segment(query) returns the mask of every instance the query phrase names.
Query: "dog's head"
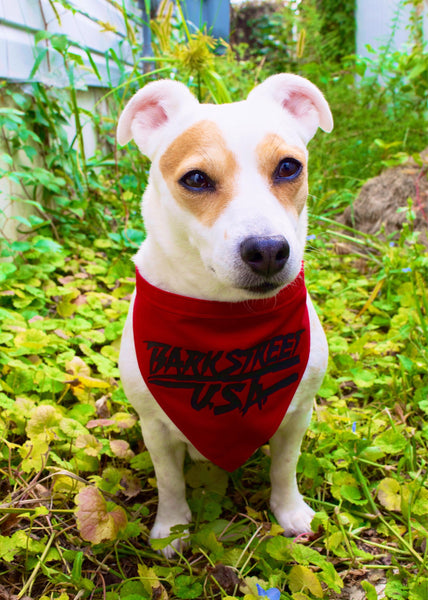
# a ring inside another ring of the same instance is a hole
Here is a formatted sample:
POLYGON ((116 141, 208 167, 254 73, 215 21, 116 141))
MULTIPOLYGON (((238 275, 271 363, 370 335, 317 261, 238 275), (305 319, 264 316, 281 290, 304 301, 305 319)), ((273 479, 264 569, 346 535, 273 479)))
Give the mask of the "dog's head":
POLYGON ((191 269, 203 288, 202 297, 223 300, 242 300, 248 298, 271 296, 295 279, 301 267, 306 236, 307 160, 306 145, 319 127, 330 132, 334 124, 328 104, 317 87, 305 79, 292 74, 279 74, 271 77, 253 90, 245 101, 222 105, 200 104, 184 84, 168 80, 149 83, 130 100, 120 118, 117 135, 120 145, 134 139, 142 153, 150 158, 152 162, 148 187, 144 196, 143 211, 148 238, 155 240, 160 253, 176 263, 177 275, 184 269, 191 269))

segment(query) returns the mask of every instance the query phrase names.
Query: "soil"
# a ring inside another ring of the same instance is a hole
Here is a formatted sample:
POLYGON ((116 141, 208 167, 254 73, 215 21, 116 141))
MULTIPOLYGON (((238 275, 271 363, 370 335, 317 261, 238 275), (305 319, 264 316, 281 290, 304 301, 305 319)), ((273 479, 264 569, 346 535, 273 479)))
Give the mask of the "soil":
POLYGON ((355 202, 345 210, 343 214, 338 217, 337 221, 359 231, 370 234, 378 234, 383 239, 396 240, 399 236, 404 224, 408 219, 407 211, 408 199, 412 199, 415 218, 413 225, 414 230, 421 232, 418 240, 428 248, 428 149, 422 153, 423 162, 422 166, 417 164, 412 160, 401 166, 394 167, 386 170, 378 176, 371 179, 364 184, 355 202))

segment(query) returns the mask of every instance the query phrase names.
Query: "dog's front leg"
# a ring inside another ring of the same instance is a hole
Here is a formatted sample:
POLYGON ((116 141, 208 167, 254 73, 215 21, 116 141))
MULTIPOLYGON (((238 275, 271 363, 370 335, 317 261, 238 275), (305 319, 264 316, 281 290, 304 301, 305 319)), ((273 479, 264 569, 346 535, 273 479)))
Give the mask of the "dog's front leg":
MULTIPOLYGON (((169 537, 172 526, 190 523, 191 513, 186 500, 185 491, 185 483, 183 473, 183 464, 186 446, 184 442, 174 437, 165 425, 158 420, 154 420, 142 427, 144 440, 153 462, 157 481, 158 493, 159 498, 157 515, 151 533, 151 538, 155 539, 169 537)), ((176 540, 162 552, 167 557, 171 557, 174 553, 174 549, 179 549, 182 544, 181 540, 176 540)))
POLYGON ((310 525, 314 512, 304 501, 297 487, 296 474, 296 468, 302 440, 311 418, 311 408, 300 407, 296 411, 289 413, 280 428, 270 440, 271 456, 271 467, 270 474, 272 490, 270 504, 273 512, 278 522, 284 529, 285 536, 294 536, 311 531, 310 525))

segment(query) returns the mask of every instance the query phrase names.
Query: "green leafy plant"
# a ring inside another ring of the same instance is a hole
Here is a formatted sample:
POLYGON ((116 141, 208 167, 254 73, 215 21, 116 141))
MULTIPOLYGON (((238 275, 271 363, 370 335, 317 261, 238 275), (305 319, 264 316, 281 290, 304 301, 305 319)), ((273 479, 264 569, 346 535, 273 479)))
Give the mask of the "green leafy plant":
POLYGON ((152 21, 151 26, 154 36, 154 45, 155 61, 162 65, 168 65, 174 75, 194 89, 195 94, 201 102, 210 100, 216 103, 226 103, 231 101, 231 97, 222 79, 217 71, 217 63, 222 59, 215 54, 220 47, 224 50, 228 47, 224 41, 215 39, 206 32, 199 30, 192 32, 184 16, 180 2, 177 2, 177 8, 174 12, 172 2, 165 0, 161 3, 158 12, 158 17, 152 21))

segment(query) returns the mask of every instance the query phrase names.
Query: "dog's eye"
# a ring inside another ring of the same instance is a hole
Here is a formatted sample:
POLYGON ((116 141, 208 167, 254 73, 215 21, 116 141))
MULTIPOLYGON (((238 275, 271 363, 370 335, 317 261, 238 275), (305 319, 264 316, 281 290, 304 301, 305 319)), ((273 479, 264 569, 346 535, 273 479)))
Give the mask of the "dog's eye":
POLYGON ((303 167, 301 162, 291 157, 281 160, 276 169, 274 175, 274 182, 280 182, 286 180, 290 181, 298 177, 301 172, 303 167))
POLYGON ((198 170, 194 170, 187 173, 180 179, 180 183, 185 187, 192 191, 201 191, 214 190, 215 186, 211 179, 203 172, 198 170))

